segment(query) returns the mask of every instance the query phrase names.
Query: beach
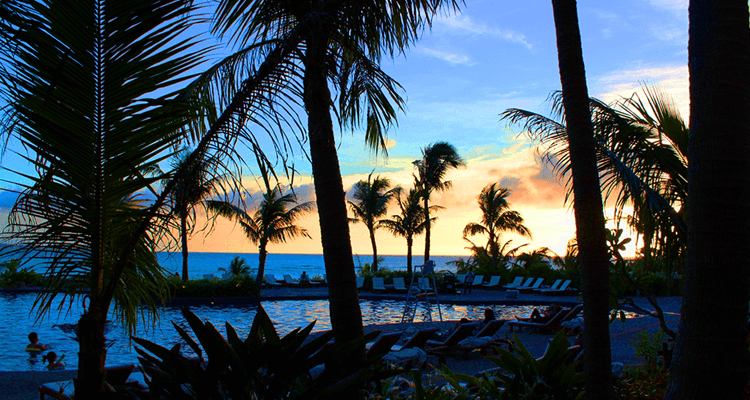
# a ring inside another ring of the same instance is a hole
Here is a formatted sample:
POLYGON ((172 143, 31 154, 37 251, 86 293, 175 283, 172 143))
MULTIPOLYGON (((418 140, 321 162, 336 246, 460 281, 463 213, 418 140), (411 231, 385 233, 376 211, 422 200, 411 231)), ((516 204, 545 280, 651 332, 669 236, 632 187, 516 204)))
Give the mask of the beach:
MULTIPOLYGON (((9 400, 34 400, 39 398, 38 386, 43 383, 72 379, 76 374, 75 370, 58 371, 0 372, 0 397, 9 400)), ((653 333, 659 329, 658 319, 648 316, 628 317, 625 322, 617 320, 610 325, 610 333, 612 341, 612 361, 628 365, 633 365, 638 363, 631 341, 641 331, 653 333)), ((505 300, 505 291, 475 289, 470 295, 439 295, 440 303, 467 304, 491 304, 505 300)), ((263 290, 264 298, 295 299, 313 299, 327 296, 327 288, 277 288, 263 290)), ((383 332, 405 332, 404 338, 414 330, 434 326, 446 331, 457 321, 425 322, 365 326, 365 332, 379 330, 383 332)), ((493 363, 480 356, 473 356, 467 359, 449 357, 445 359, 447 365, 452 371, 471 374, 494 367, 493 363)), ((542 356, 551 335, 529 332, 525 330, 521 332, 513 331, 534 356, 542 356)), ((663 308, 668 325, 671 329, 676 330, 679 322, 680 297, 659 297, 659 305, 663 308)), ((543 305, 557 303, 573 304, 579 301, 574 297, 551 297, 532 294, 521 294, 518 299, 518 303, 543 305)), ((386 299, 403 296, 399 295, 362 292, 359 297, 370 299, 386 299)), ((652 309, 646 298, 633 298, 635 304, 648 310, 652 309)), ((502 337, 512 337, 506 323, 496 335, 502 337)), ((435 367, 440 367, 438 356, 429 356, 428 365, 435 367)), ((425 373, 431 372, 429 366, 425 373)), ((195 301, 212 301, 210 299, 195 301)))

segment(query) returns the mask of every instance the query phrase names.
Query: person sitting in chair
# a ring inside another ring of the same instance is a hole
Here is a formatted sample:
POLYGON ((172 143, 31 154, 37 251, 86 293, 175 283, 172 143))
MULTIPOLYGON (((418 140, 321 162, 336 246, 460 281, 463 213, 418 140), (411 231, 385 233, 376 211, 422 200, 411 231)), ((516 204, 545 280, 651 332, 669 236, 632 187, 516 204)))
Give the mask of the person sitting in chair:
POLYGON ((541 312, 536 308, 534 308, 531 314, 530 318, 528 318, 529 321, 537 323, 545 323, 552 319, 556 314, 562 310, 562 306, 555 304, 548 307, 541 312))
POLYGON ((310 279, 306 272, 307 271, 303 271, 298 281, 300 285, 310 285, 310 279))

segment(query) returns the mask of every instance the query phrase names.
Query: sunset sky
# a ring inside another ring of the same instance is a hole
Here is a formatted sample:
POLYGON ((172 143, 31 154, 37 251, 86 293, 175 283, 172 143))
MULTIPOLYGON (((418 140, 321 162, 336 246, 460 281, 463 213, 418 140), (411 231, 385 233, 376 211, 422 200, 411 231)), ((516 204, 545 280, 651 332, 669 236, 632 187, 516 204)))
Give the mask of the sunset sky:
MULTIPOLYGON (((549 0, 511 1, 467 0, 460 14, 443 14, 418 43, 394 60, 384 59, 381 66, 404 87, 408 110, 399 117, 399 125, 389 132, 388 157, 374 156, 365 147, 362 132, 345 132, 337 137, 345 190, 372 171, 408 188, 412 185, 413 161, 421 157, 420 148, 437 141, 446 141, 456 146, 468 167, 450 172, 448 176, 455 186, 449 192, 433 194, 433 203, 444 207, 433 230, 432 253, 436 255, 466 255, 468 243, 461 239, 463 227, 469 222, 480 222, 476 197, 484 186, 496 181, 511 189, 509 200, 513 209, 521 212, 534 236, 533 241, 509 235, 517 246, 529 242, 528 250, 544 246, 563 254, 566 242, 576 234, 572 211, 564 203, 564 188, 554 175, 536 161, 534 150, 516 127, 508 127, 499 120, 499 114, 509 108, 520 108, 547 114, 550 105, 544 101, 550 93, 560 88, 552 8, 549 0)), ((587 1, 578 1, 578 7, 588 85, 590 95, 609 102, 634 93, 642 82, 658 84, 663 91, 673 96, 683 116, 687 121, 689 104, 687 58, 687 0, 587 1)), ((190 241, 191 251, 252 253, 258 251, 231 222, 220 222, 208 238, 198 233, 190 241)), ((302 238, 288 244, 271 246, 270 252, 321 253, 317 214, 312 214, 299 224, 311 230, 312 240, 302 238)), ((304 201, 314 200, 309 163, 297 152, 295 166, 302 175, 295 179, 295 188, 304 201)), ((379 254, 406 254, 405 240, 380 230, 377 234, 379 254)), ((354 253, 362 255, 372 254, 366 230, 362 224, 351 226, 354 253)), ((17 159, 6 154, 1 162, 5 168, 17 169, 17 159)), ((0 192, 0 207, 8 208, 12 203, 13 195, 0 192)), ((414 255, 421 255, 425 246, 420 236, 415 242, 414 255)), ((484 245, 487 238, 475 236, 475 243, 484 245)), ((0 178, 13 179, 6 171, 0 178)))

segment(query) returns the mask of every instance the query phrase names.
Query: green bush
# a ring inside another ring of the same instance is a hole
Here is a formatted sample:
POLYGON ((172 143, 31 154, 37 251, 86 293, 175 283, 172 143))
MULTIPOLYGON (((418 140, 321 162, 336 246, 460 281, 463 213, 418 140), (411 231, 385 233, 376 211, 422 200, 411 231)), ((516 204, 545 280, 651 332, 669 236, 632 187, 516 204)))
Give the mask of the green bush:
POLYGON ((20 262, 16 259, 12 259, 9 261, 3 262, 0 266, 2 273, 0 273, 0 287, 5 288, 22 288, 27 286, 36 287, 41 286, 43 279, 43 275, 36 272, 28 268, 23 268, 19 270, 20 262))
POLYGON ((375 364, 379 358, 371 358, 353 368, 342 368, 337 365, 338 360, 349 360, 367 343, 380 333, 375 331, 360 339, 333 346, 327 345, 333 338, 333 332, 329 331, 314 339, 307 341, 315 322, 302 329, 298 328, 283 337, 279 337, 270 318, 260 306, 247 338, 241 339, 232 325, 226 323, 226 338, 209 322, 204 322, 187 309, 183 309, 183 314, 196 338, 197 342, 179 325, 172 323, 182 338, 199 358, 193 360, 181 353, 181 343, 169 349, 144 339, 134 338, 140 362, 150 380, 148 392, 136 392, 140 397, 172 399, 276 399, 351 398, 353 393, 365 388, 367 381, 378 381, 392 376, 395 372, 382 372, 375 364), (313 367, 325 365, 320 374, 311 374, 313 367))
POLYGON ((252 276, 235 276, 230 279, 225 280, 216 278, 212 279, 206 279, 190 280, 186 282, 177 277, 171 278, 169 283, 171 296, 177 298, 209 298, 258 296, 255 280, 252 276))

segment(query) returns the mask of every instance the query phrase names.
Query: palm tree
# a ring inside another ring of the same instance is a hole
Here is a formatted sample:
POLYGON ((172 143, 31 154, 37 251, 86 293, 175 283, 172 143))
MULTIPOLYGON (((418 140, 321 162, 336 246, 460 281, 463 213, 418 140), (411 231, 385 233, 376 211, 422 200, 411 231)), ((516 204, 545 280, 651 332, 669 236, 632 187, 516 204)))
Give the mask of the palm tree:
MULTIPOLYGON (((607 197, 616 196, 616 216, 619 220, 626 205, 633 206, 633 215, 629 219, 630 225, 642 236, 644 247, 642 251, 647 260, 652 259, 661 260, 664 265, 670 266, 676 254, 683 254, 686 243, 685 206, 687 202, 687 161, 688 130, 673 102, 654 86, 644 86, 645 100, 636 93, 631 97, 608 105, 594 98, 590 99, 599 170, 602 174, 601 190, 607 197), (677 240, 664 241, 674 236, 677 240)), ((503 118, 512 123, 523 123, 523 129, 532 140, 541 144, 542 159, 551 163, 558 176, 568 180, 568 195, 572 194, 570 175, 570 162, 567 133, 562 115, 564 111, 561 96, 558 91, 552 95, 554 117, 550 118, 521 109, 509 109, 503 112, 503 118)), ((664 271, 669 276, 672 271, 664 271)))
POLYGON ((354 185, 352 189, 351 195, 355 201, 348 201, 350 208, 354 215, 350 221, 355 223, 361 221, 365 224, 369 232, 373 253, 373 262, 372 266, 373 272, 377 272, 377 249, 375 237, 375 231, 378 226, 378 219, 384 216, 388 210, 388 204, 393 197, 395 191, 389 190, 390 182, 387 178, 377 176, 373 181, 371 172, 368 176, 367 181, 361 180, 354 185))
MULTIPOLYGON (((443 4, 458 5, 456 0, 420 1, 394 0, 359 0, 351 1, 329 0, 311 2, 246 0, 221 2, 217 11, 216 32, 222 34, 232 33, 242 50, 227 59, 227 66, 245 66, 256 54, 270 54, 273 61, 281 57, 295 57, 299 64, 287 64, 287 76, 300 79, 288 82, 289 93, 301 95, 307 115, 307 133, 321 229, 321 239, 329 282, 330 314, 332 327, 338 340, 354 339, 363 335, 348 224, 346 204, 336 148, 331 109, 335 103, 329 87, 338 89, 337 115, 345 128, 366 125, 365 140, 372 149, 385 149, 385 131, 395 120, 396 111, 403 108, 403 100, 398 93, 399 85, 379 69, 378 64, 383 54, 393 55, 413 42, 443 4)), ((228 103, 232 105, 245 102, 246 96, 240 89, 228 103)), ((216 68, 216 76, 225 77, 228 69, 216 68)), ((235 88, 233 77, 224 80, 229 88, 235 88)))
MULTIPOLYGON (((393 219, 383 219, 378 222, 378 226, 390 231, 393 235, 405 238, 407 243, 407 273, 412 274, 412 249, 414 236, 421 234, 426 228, 428 224, 424 218, 425 214, 421 205, 422 199, 422 193, 415 189, 410 189, 408 194, 404 196, 404 188, 397 186, 394 191, 401 214, 393 215, 393 219)), ((442 207, 433 205, 431 210, 436 211, 442 207)), ((432 217, 434 221, 437 218, 432 217)))
POLYGON ((236 220, 240 225, 250 241, 259 246, 259 264, 256 279, 256 285, 259 294, 261 292, 267 254, 267 243, 284 243, 288 240, 301 236, 311 238, 305 228, 299 227, 296 223, 303 215, 313 210, 315 206, 314 202, 297 203, 297 196, 292 192, 282 194, 282 186, 278 183, 272 188, 269 183, 268 170, 259 156, 258 160, 265 187, 263 198, 258 207, 252 215, 248 214, 244 209, 225 202, 209 201, 208 208, 227 218, 236 220))
POLYGON ((689 7, 689 40, 690 104, 689 183, 689 229, 687 265, 679 328, 666 399, 742 398, 747 382, 747 356, 748 347, 747 326, 750 273, 745 255, 750 248, 748 189, 747 175, 734 172, 750 170, 750 130, 747 121, 750 109, 750 96, 747 90, 750 85, 750 32, 747 2, 735 0, 715 3, 691 1, 689 7))
POLYGON ((16 125, 9 135, 29 150, 39 176, 22 176, 17 184, 23 188, 11 212, 4 238, 19 245, 9 250, 24 259, 32 257, 47 264, 45 285, 34 304, 40 314, 50 313, 60 295, 71 302, 88 299, 83 315, 79 319, 79 363, 76 399, 103 399, 106 351, 104 326, 111 309, 133 332, 136 322, 154 314, 167 293, 166 272, 159 266, 154 252, 167 224, 155 208, 147 208, 147 194, 155 195, 154 185, 163 177, 144 174, 172 152, 183 126, 197 110, 170 91, 184 79, 184 72, 194 68, 201 59, 201 52, 192 39, 182 36, 191 23, 192 6, 181 0, 138 0, 96 1, 62 0, 36 3, 20 20, 11 55, 4 49, 2 79, 10 84, 4 93, 13 112, 4 115, 16 125))
POLYGON ((482 214, 481 223, 468 223, 463 230, 464 237, 480 234, 485 234, 489 237, 487 247, 490 251, 492 259, 492 267, 497 269, 500 250, 499 240, 501 232, 507 231, 511 231, 527 237, 531 238, 531 232, 523 223, 524 221, 520 213, 510 209, 510 205, 507 200, 510 193, 508 189, 500 187, 498 183, 492 183, 484 188, 478 197, 478 201, 482 214))
POLYGON ((173 178, 167 178, 175 181, 175 186, 168 198, 168 204, 172 212, 179 220, 179 231, 181 240, 182 262, 182 280, 188 281, 188 237, 193 232, 196 220, 196 209, 201 207, 204 211, 208 211, 205 200, 210 197, 223 195, 228 192, 225 186, 226 176, 215 174, 217 158, 199 155, 195 156, 189 149, 185 148, 172 158, 172 169, 177 172, 173 178))
POLYGON ((568 140, 574 200, 574 211, 576 223, 576 233, 582 274, 581 278, 582 294, 584 305, 585 353, 585 364, 587 396, 592 399, 611 399, 614 395, 611 372, 611 352, 608 320, 609 306, 609 263, 605 232, 605 224, 596 157, 596 145, 593 133, 586 82, 576 4, 575 0, 553 0, 553 9, 556 31, 559 64, 568 140))
MULTIPOLYGON (((422 159, 414 161, 413 163, 417 169, 417 173, 415 177, 416 182, 415 186, 423 193, 423 197, 425 217, 425 221, 431 221, 429 204, 430 196, 433 191, 444 191, 450 189, 452 185, 451 181, 446 181, 445 178, 449 169, 453 169, 466 165, 454 146, 446 142, 437 142, 422 149, 422 159)), ((430 257, 430 224, 426 225, 425 236, 425 243, 424 262, 426 263, 430 257)))
POLYGON ((240 257, 241 256, 236 256, 230 263, 229 268, 219 267, 219 271, 223 272, 228 273, 233 276, 240 276, 249 275, 252 271, 249 265, 247 264, 245 259, 240 257))

